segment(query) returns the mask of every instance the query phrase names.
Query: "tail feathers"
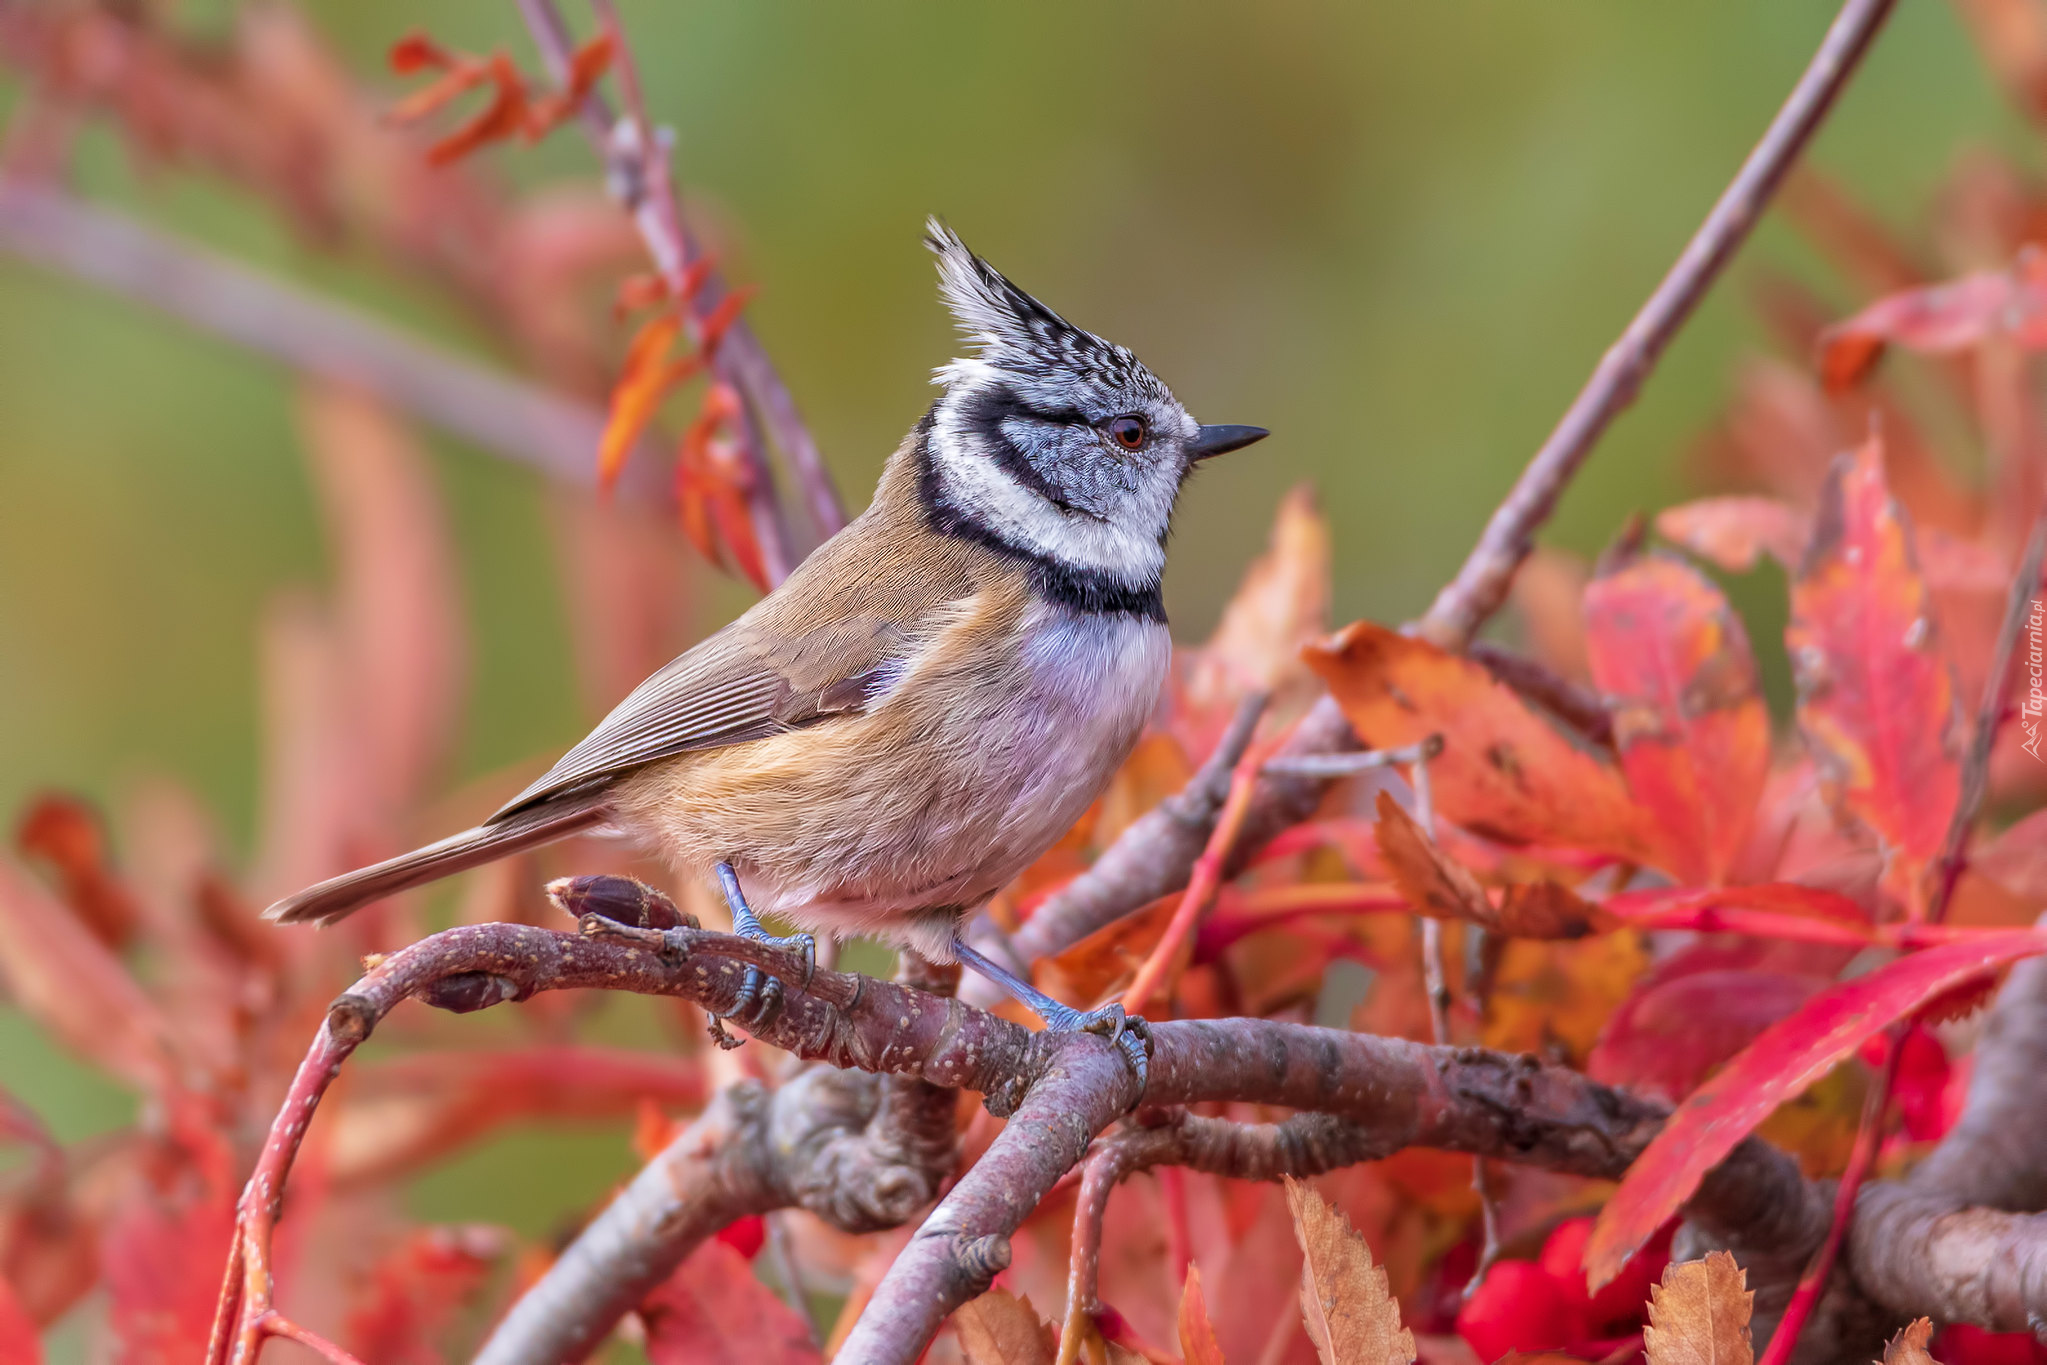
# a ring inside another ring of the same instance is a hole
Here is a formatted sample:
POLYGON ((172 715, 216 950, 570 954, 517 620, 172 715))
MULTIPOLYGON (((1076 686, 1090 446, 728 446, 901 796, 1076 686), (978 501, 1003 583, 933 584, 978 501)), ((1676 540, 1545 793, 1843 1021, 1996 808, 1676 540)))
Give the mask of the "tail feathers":
POLYGON ((326 880, 275 903, 265 911, 265 918, 284 923, 310 922, 325 926, 336 922, 372 901, 604 823, 609 812, 599 792, 577 797, 560 798, 471 829, 391 859, 326 880))

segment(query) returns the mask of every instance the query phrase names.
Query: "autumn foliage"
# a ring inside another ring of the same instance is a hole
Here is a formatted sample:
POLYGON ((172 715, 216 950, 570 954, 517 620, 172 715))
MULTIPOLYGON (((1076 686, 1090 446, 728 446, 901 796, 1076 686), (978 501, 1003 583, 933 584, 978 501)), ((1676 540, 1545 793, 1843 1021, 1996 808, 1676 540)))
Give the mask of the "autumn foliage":
MULTIPOLYGON (((1672 1260, 1686 1206, 1712 1168, 1757 1134, 1822 1176, 1899 1174, 1952 1128, 1971 1075, 1972 1018, 2013 963, 2047 952, 2047 791, 2021 657, 1999 657, 2008 599, 2047 480, 2047 421, 2035 408, 2026 358, 2047 343, 2047 198, 1995 163, 1975 161, 1944 196, 1970 251, 1936 271, 1812 174, 1785 203, 1866 304, 1839 318, 1801 285, 1765 277, 1756 294, 1780 352, 1739 372, 1726 414, 1691 455, 1702 496, 1621 528, 1596 563, 1539 550, 1496 651, 1450 652, 1390 622, 1328 620, 1330 534, 1307 490, 1292 491, 1212 638, 1179 649, 1167 703, 1105 797, 988 911, 1012 932, 1197 772, 1248 698, 1266 706, 1188 885, 1031 964, 1040 986, 1078 1004, 1121 1000, 1159 1020, 1263 1017, 1531 1055, 1671 1105, 1670 1118, 1616 1185, 1413 1148, 1302 1182, 1260 1183, 1165 1166, 1120 1188, 1101 1229, 1099 1303, 1066 1302, 1075 1182, 1062 1185, 1021 1226, 994 1289, 959 1312, 931 1358, 1020 1365, 1087 1360, 1221 1362, 1751 1361, 1749 1286, 1728 1253, 1672 1260), (1253 841, 1246 811, 1262 770, 1320 696, 1334 698, 1365 750, 1406 753, 1333 782, 1309 818, 1253 841), (1989 466, 1966 479, 1931 431, 1981 435, 1989 466), (1784 603, 1781 638, 1735 609, 1774 596, 1784 603), (1906 363, 1931 380, 1907 397, 1890 382, 1906 363)), ((0 1187, 0 1360, 37 1360, 40 1331, 88 1311, 117 1361, 197 1360, 207 1351, 244 1180, 327 1003, 366 965, 446 924, 562 924, 539 887, 561 873, 631 871, 710 924, 719 907, 611 847, 581 840, 392 901, 325 935, 280 932, 253 919, 267 899, 487 813, 549 757, 453 789, 441 777, 466 651, 444 509, 402 417, 364 394, 309 383, 300 420, 336 570, 323 593, 280 596, 257 624, 265 721, 261 837, 252 858, 233 860, 195 797, 159 781, 108 812, 56 793, 19 812, 0 870, 0 987, 49 1039, 137 1097, 137 1121, 100 1139, 60 1145, 28 1106, 0 1092, 0 1142, 21 1154, 0 1187)), ((544 995, 499 1009, 493 1027, 407 1004, 348 1069, 305 1139, 267 1265, 289 1326, 334 1358, 407 1365, 466 1356, 563 1249, 497 1226, 423 1226, 398 1211, 411 1181, 518 1125, 597 1122, 648 1161, 733 1082, 778 1086, 795 1074, 757 1044, 724 1054, 683 1009, 625 1048, 582 998, 544 995)), ((729 366, 746 290, 726 290, 663 209, 659 183, 622 207, 551 226, 615 307, 563 322, 577 279, 540 298, 452 259, 395 206, 362 227, 480 314, 519 323, 538 381, 604 394, 603 433, 589 455, 607 500, 563 502, 558 548, 595 707, 684 645, 682 541, 763 589, 776 578, 777 503, 757 396, 729 366), (620 482, 653 443, 670 461, 658 518, 620 482), (628 218, 676 250, 641 260, 628 218)), ((303 118, 345 164, 437 196, 513 265, 512 205, 468 176, 475 157, 550 134, 613 88, 634 119, 624 36, 607 20, 551 83, 417 35, 397 39, 390 64, 418 87, 379 108, 280 10, 268 44, 203 54, 110 8, 17 23, 0 52, 107 110, 168 166, 224 169, 304 225, 355 211, 343 195, 197 113, 255 88, 221 73, 279 51, 352 93, 303 118), (67 66, 81 36, 123 36, 132 101, 67 66)), ((846 1234, 804 1212, 732 1222, 641 1301, 620 1334, 654 1361, 820 1361, 844 1338, 910 1233, 846 1234)), ((1891 1342, 1886 1365, 2030 1362, 2027 1340, 1919 1322, 1891 1342)), ((999 1120, 958 1105, 966 1161, 985 1151, 999 1120)), ((1209 1116, 1271 1122, 1244 1102, 1209 1116)))

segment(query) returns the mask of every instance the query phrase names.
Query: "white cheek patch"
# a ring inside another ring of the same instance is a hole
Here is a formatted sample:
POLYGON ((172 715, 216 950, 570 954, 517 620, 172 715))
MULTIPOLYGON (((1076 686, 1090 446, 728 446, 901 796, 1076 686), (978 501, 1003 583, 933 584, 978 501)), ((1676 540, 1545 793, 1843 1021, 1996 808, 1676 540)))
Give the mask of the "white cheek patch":
POLYGON ((948 405, 941 405, 930 441, 931 466, 948 501, 1018 549, 1105 576, 1127 587, 1140 587, 1157 582, 1166 558, 1159 540, 1171 511, 1174 488, 1144 488, 1134 495, 1133 517, 1111 521, 1060 509, 1007 473, 992 459, 969 448, 948 405))

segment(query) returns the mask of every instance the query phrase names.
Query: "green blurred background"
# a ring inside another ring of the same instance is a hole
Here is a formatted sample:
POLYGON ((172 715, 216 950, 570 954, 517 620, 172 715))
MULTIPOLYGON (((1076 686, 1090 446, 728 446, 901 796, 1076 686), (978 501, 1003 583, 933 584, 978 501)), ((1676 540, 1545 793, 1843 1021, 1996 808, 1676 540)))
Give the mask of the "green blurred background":
MULTIPOLYGON (((1182 638, 1203 635, 1289 484, 1313 480, 1335 525, 1338 616, 1415 614, 1731 173, 1814 48, 1834 8, 1821 0, 1493 0, 974 4, 760 0, 720 4, 624 3, 657 117, 675 126, 683 184, 737 245, 730 273, 762 288, 750 311, 855 503, 929 399, 928 373, 952 353, 918 229, 939 210, 984 254, 1079 322, 1133 346, 1204 420, 1265 424, 1275 439, 1204 473, 1183 501, 1167 598, 1182 638)), ((0 257, 0 812, 52 784, 104 798, 138 774, 167 771, 198 789, 245 845, 253 818, 257 726, 253 621, 278 585, 322 580, 323 550, 293 427, 291 378, 270 364, 95 291, 0 257)), ((544 483, 489 456, 433 438, 459 535, 478 644, 460 769, 473 774, 571 741, 583 728, 541 511, 544 483)), ((2024 143, 1949 7, 1907 0, 1811 156, 1883 213, 1909 226, 1963 146, 2024 143)), ((1631 508, 1660 506, 1682 490, 1680 457, 1721 401, 1734 357, 1757 340, 1736 267, 1576 484, 1550 536, 1593 550, 1631 508)), ((97 130, 81 151, 79 186, 188 235, 490 353, 446 308, 359 264, 316 253, 237 193, 188 175, 138 179, 112 133, 97 130)), ((533 66, 510 0, 318 0, 309 10, 361 72, 381 72, 384 48, 416 26, 471 51, 504 45, 533 66)), ((67 1139, 121 1118, 112 1095, 85 1087, 0 1010, 0 1083, 21 1089, 67 1139)), ((565 135, 540 148, 486 154, 521 184, 593 173, 581 141, 565 135)), ((1808 274, 1850 305, 1789 232, 1768 225, 1744 258, 1808 274)), ((219 3, 186 8, 195 27, 231 21, 219 3)), ((0 109, 19 92, 0 75, 0 109)))

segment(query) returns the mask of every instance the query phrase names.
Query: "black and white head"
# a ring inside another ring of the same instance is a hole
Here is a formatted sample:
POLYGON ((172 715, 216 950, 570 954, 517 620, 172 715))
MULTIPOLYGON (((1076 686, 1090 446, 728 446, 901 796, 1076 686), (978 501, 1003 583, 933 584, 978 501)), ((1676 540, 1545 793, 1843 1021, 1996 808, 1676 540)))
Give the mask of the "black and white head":
POLYGON ((1172 509, 1189 470, 1204 458, 1247 445, 1268 433, 1252 426, 1201 426, 1130 351, 1067 322, 971 252, 951 229, 934 218, 928 224, 927 244, 938 258, 942 294, 973 346, 973 354, 938 369, 936 379, 947 390, 933 409, 927 440, 925 501, 947 529, 968 531, 1011 551, 1100 582, 1105 588, 1156 596, 1172 509))

